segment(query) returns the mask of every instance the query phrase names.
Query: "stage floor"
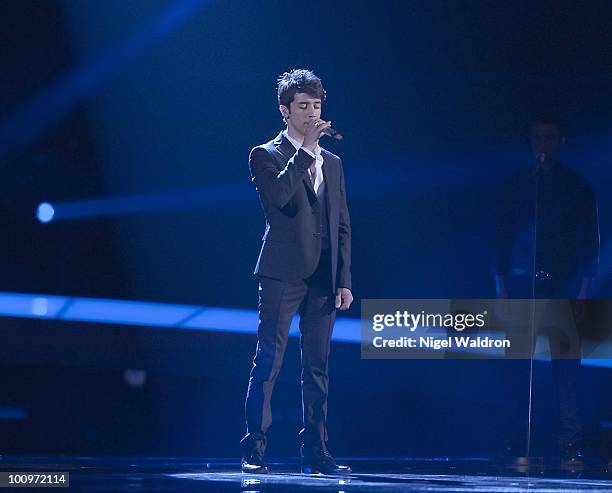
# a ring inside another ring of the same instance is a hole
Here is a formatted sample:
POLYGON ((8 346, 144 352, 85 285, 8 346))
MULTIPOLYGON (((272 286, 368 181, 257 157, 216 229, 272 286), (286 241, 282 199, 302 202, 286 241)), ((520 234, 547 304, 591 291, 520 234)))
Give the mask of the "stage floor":
POLYGON ((583 470, 564 470, 546 461, 536 460, 530 465, 501 465, 485 458, 462 459, 438 458, 410 458, 376 459, 352 458, 339 461, 351 465, 355 473, 344 477, 319 476, 315 477, 297 473, 297 462, 268 461, 271 473, 267 475, 246 475, 241 473, 236 461, 225 459, 125 457, 121 458, 81 457, 27 457, 5 456, 0 459, 0 473, 15 472, 24 473, 43 472, 55 475, 59 472, 69 472, 69 486, 64 490, 88 492, 148 492, 153 491, 176 492, 297 492, 301 491, 340 492, 504 492, 608 492, 612 491, 612 473, 608 472, 608 464, 601 461, 587 461, 583 470))

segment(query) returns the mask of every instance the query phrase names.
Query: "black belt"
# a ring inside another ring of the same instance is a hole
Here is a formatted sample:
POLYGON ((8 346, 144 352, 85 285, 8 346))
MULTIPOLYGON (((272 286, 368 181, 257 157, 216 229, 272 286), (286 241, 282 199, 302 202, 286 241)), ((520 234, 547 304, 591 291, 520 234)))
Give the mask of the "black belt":
POLYGON ((549 282, 556 278, 551 272, 543 270, 540 270, 535 273, 535 277, 537 281, 544 282, 549 282))
MULTIPOLYGON (((568 276, 563 276, 551 271, 541 269, 535 272, 535 277, 536 281, 544 283, 550 282, 561 279, 565 278, 568 276)), ((532 274, 528 270, 520 269, 512 269, 512 275, 518 277, 531 278, 532 274)))

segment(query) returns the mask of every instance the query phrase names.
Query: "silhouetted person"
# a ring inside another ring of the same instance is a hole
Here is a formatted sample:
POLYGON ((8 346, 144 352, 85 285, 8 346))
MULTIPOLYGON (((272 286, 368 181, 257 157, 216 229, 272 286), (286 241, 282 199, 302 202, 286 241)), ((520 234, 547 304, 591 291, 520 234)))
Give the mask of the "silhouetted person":
MULTIPOLYGON (((540 115, 531 121, 531 143, 535 166, 517 171, 503 187, 499 198, 500 204, 496 226, 496 240, 497 260, 495 281, 498 297, 525 299, 584 299, 596 270, 599 253, 599 235, 597 209, 593 190, 587 179, 560 163, 560 151, 565 139, 562 125, 553 116, 540 115)), ((580 338, 568 337, 568 331, 551 329, 545 320, 540 327, 546 326, 551 348, 552 364, 559 400, 559 445, 562 457, 569 458, 581 455, 579 451, 583 433, 578 421, 576 389, 580 357, 580 338)), ((575 302, 566 318, 567 326, 577 326, 572 314, 575 302)), ((555 310, 561 305, 556 303, 555 310)))

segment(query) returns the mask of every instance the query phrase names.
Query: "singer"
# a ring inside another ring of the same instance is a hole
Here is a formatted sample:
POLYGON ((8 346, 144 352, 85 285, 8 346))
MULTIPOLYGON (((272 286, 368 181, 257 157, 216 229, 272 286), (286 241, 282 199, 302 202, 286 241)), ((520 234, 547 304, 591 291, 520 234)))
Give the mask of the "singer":
POLYGON ((496 229, 496 245, 497 255, 496 284, 498 296, 517 298, 585 298, 592 279, 595 274, 599 253, 599 232, 596 202, 591 184, 579 173, 563 165, 560 159, 561 148, 565 142, 564 127, 555 115, 539 114, 533 118, 530 125, 532 149, 536 164, 531 168, 518 170, 506 183, 498 195, 499 201, 496 229))
POLYGON ((292 317, 299 312, 301 339, 303 428, 300 432, 301 446, 301 471, 308 474, 348 474, 352 469, 336 464, 326 445, 328 438, 326 426, 329 375, 328 364, 331 337, 336 311, 348 309, 353 301, 351 290, 351 233, 342 163, 339 157, 320 147, 319 142, 324 135, 336 135, 329 122, 321 119, 322 104, 325 99, 325 91, 319 78, 310 70, 294 69, 278 78, 278 105, 287 127, 273 140, 252 149, 249 159, 250 172, 261 202, 266 222, 262 245, 254 273, 259 278, 259 314, 258 341, 248 386, 245 407, 247 434, 241 441, 242 455, 242 471, 250 473, 268 473, 264 457, 267 442, 266 433, 272 421, 271 400, 275 382, 281 368, 292 317))
MULTIPOLYGON (((587 299, 589 286, 597 268, 599 255, 599 228, 595 196, 590 182, 579 173, 563 165, 560 156, 565 140, 564 125, 554 115, 540 114, 531 120, 531 148, 536 159, 533 167, 516 172, 499 193, 499 207, 496 230, 497 267, 496 282, 497 296, 504 298, 569 299, 587 299)), ((552 360, 551 365, 556 386, 559 409, 557 438, 562 467, 578 465, 581 461, 583 436, 578 410, 577 388, 580 365, 580 344, 569 341, 565 333, 553 326, 543 326, 549 338, 552 360)), ((507 455, 513 455, 521 438, 511 438, 505 446, 507 455)), ((528 382, 527 365, 520 366, 520 360, 514 368, 514 373, 523 372, 528 382)), ((519 398, 513 400, 515 408, 528 405, 519 398)), ((506 411, 511 412, 514 408, 509 404, 506 411)))

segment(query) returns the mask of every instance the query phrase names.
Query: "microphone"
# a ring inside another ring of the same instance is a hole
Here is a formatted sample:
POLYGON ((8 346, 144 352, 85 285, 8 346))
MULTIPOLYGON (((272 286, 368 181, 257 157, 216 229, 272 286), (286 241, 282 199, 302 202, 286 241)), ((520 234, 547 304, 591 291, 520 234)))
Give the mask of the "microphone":
POLYGON ((328 127, 323 130, 323 133, 338 140, 342 140, 343 139, 343 135, 332 127, 328 127))

